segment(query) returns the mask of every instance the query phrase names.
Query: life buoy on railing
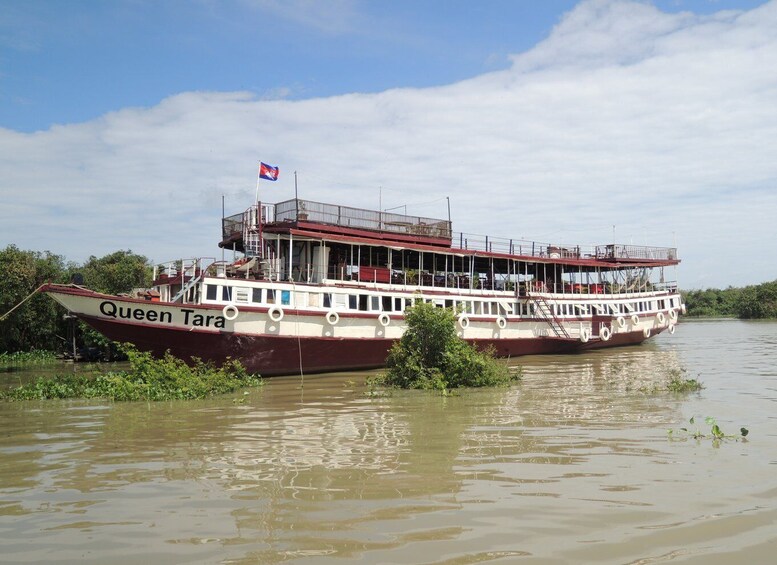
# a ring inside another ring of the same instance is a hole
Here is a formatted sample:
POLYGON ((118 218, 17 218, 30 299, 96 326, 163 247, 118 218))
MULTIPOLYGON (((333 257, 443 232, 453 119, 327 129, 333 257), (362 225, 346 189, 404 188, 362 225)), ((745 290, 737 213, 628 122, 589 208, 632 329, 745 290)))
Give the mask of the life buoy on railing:
POLYGON ((499 328, 504 329, 505 329, 507 325, 507 321, 505 317, 501 316, 499 316, 496 321, 497 324, 499 328))
POLYGON ((637 314, 633 314, 631 317, 631 320, 634 325, 638 324, 639 322, 639 318, 637 314))
POLYGON ((609 340, 611 336, 611 329, 605 326, 600 329, 599 335, 602 341, 606 341, 605 342, 609 340))
POLYGON ((658 312, 656 316, 656 319, 659 324, 663 324, 665 321, 665 316, 663 312, 658 312))
POLYGON ((586 329, 581 329, 579 338, 582 343, 586 343, 589 341, 590 337, 589 331, 586 329))
POLYGON ((284 316, 284 312, 282 308, 278 306, 274 306, 269 309, 268 314, 271 320, 275 322, 278 322, 282 320, 284 316))
POLYGON ((458 317, 458 322, 459 326, 463 329, 465 329, 469 327, 469 318, 465 315, 463 314, 458 317))
POLYGON ((678 317, 677 310, 673 309, 672 309, 670 310, 669 311, 669 315, 671 321, 676 322, 678 317))
POLYGON ((618 316, 617 319, 617 324, 619 328, 624 328, 626 324, 625 318, 622 316, 618 316))
POLYGON ((385 312, 380 314, 378 318, 379 322, 383 327, 387 327, 390 323, 390 316, 386 313, 385 312))
POLYGON ((329 324, 334 326, 335 325, 339 322, 339 315, 336 311, 332 310, 330 310, 326 315, 326 319, 329 324))
POLYGON ((668 330, 670 334, 674 334, 675 332, 675 325, 671 323, 670 323, 668 327, 668 330))
POLYGON ((233 320, 237 318, 239 314, 239 310, 235 304, 229 303, 223 307, 222 312, 224 318, 229 321, 233 320))
POLYGON ((651 334, 651 329, 649 328, 644 328, 643 331, 643 335, 645 339, 650 338, 651 334))

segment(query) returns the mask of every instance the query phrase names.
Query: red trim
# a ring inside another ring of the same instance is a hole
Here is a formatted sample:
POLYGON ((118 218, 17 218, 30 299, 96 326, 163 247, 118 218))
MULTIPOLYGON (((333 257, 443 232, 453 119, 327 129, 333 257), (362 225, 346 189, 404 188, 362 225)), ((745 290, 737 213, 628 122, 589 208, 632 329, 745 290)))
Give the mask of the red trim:
POLYGON ((392 247, 392 244, 409 250, 445 253, 461 256, 470 256, 517 260, 531 263, 568 265, 605 268, 631 267, 653 267, 677 265, 681 260, 658 260, 603 259, 585 258, 555 258, 494 252, 458 248, 452 247, 450 240, 437 240, 445 244, 435 244, 433 238, 414 237, 406 238, 402 236, 388 238, 379 236, 383 234, 364 230, 349 230, 345 227, 337 230, 341 233, 348 231, 354 232, 359 235, 340 235, 327 231, 311 229, 320 225, 304 222, 297 223, 279 224, 264 229, 269 233, 286 234, 324 240, 378 246, 392 247))

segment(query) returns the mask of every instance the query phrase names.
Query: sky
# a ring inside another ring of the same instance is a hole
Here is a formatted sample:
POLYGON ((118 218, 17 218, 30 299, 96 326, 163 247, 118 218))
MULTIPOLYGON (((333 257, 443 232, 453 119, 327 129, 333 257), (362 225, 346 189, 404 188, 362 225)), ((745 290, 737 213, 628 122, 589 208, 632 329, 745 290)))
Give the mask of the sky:
POLYGON ((625 244, 677 247, 682 262, 674 275, 682 288, 743 286, 777 279, 777 0, 550 0, 539 2, 504 0, 221 0, 115 0, 0 0, 0 245, 55 253, 77 262, 126 248, 159 262, 185 257, 218 257, 223 196, 227 214, 240 213, 255 200, 259 161, 281 167, 278 182, 259 182, 259 198, 270 203, 293 198, 295 170, 300 198, 374 209, 400 208, 410 214, 446 218, 448 197, 455 231, 568 245, 625 244))

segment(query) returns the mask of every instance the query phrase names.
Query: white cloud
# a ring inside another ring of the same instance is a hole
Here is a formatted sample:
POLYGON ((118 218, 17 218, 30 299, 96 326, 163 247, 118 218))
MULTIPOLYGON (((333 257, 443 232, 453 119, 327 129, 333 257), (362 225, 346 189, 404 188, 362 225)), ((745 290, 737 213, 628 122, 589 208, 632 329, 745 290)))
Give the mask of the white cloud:
POLYGON ((723 12, 709 16, 664 13, 638 2, 594 0, 582 3, 563 18, 548 38, 529 52, 513 56, 513 68, 443 87, 398 90, 300 101, 260 100, 247 93, 185 92, 150 108, 128 108, 87 123, 59 126, 31 135, 0 129, 0 242, 61 253, 74 261, 128 247, 158 260, 217 253, 222 194, 227 194, 228 214, 248 207, 255 193, 255 167, 259 159, 282 166, 281 181, 261 184, 263 199, 274 201, 293 197, 293 170, 299 171, 300 197, 377 208, 381 192, 384 208, 407 204, 409 213, 446 216, 444 196, 450 196, 455 230, 581 244, 610 242, 614 224, 618 241, 678 246, 684 260, 679 281, 687 287, 749 284, 777 278, 774 212, 777 207, 777 33, 777 1, 748 12, 723 12))

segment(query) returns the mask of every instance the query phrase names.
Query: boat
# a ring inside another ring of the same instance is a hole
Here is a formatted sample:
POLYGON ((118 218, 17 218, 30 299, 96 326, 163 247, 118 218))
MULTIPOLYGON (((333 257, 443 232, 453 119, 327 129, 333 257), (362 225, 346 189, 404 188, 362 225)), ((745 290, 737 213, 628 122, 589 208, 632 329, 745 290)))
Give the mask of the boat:
POLYGON ((454 233, 450 219, 431 218, 363 209, 296 198, 272 204, 257 202, 241 213, 222 217, 221 258, 178 259, 154 266, 152 287, 121 296, 97 293, 80 285, 47 285, 43 290, 84 322, 114 341, 132 343, 141 350, 221 363, 230 358, 239 360, 248 370, 264 376, 381 368, 392 345, 405 331, 405 310, 420 300, 455 310, 457 335, 481 348, 491 347, 500 357, 567 353, 638 344, 665 331, 672 333, 684 306, 676 283, 665 275, 679 264, 676 249, 610 243, 590 246, 568 245, 454 233))

